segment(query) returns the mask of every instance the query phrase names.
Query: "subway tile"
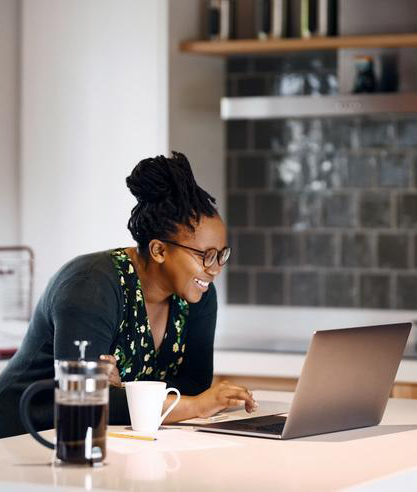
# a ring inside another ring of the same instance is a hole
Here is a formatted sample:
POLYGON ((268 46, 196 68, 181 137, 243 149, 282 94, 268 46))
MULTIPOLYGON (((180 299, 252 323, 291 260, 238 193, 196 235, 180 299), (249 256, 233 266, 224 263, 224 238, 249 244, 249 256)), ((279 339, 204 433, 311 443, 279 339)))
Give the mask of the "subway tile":
POLYGON ((310 266, 320 266, 329 267, 335 265, 336 251, 335 236, 327 233, 313 234, 310 233, 306 235, 306 264, 310 266))
POLYGON ((237 96, 242 97, 255 96, 259 96, 264 95, 267 87, 265 78, 257 76, 246 76, 244 77, 239 77, 237 81, 237 96))
POLYGON ((235 187, 235 164, 234 160, 231 156, 227 156, 226 161, 226 184, 227 190, 228 190, 235 187))
POLYGON ((339 85, 339 81, 336 73, 329 71, 321 74, 321 94, 326 95, 337 95, 340 91, 339 85))
POLYGON ((349 118, 344 117, 340 118, 333 118, 325 119, 326 127, 326 140, 333 145, 335 149, 340 150, 344 149, 357 148, 359 144, 359 120, 355 118, 349 118))
POLYGON ((385 191, 368 192, 360 193, 359 202, 359 221, 361 226, 370 228, 381 227, 390 227, 391 218, 390 195, 385 191))
POLYGON ((337 71, 338 56, 336 51, 327 50, 325 51, 315 51, 309 53, 309 59, 310 69, 317 71, 325 70, 327 71, 331 70, 335 72, 337 71))
POLYGON ((323 73, 317 72, 310 72, 305 74, 305 95, 321 95, 328 94, 330 89, 328 83, 328 78, 327 80, 328 75, 323 73))
POLYGON ((313 272, 297 272, 290 275, 290 304, 296 306, 320 306, 320 300, 319 277, 317 273, 313 272))
POLYGON ((408 118, 398 121, 398 145, 401 147, 417 147, 417 118, 409 119, 408 118))
POLYGON ((284 200, 284 224, 291 227, 295 230, 307 230, 310 228, 319 226, 321 221, 322 198, 320 193, 311 192, 311 193, 306 192, 304 193, 296 193, 286 194, 284 200))
POLYGON ((414 238, 414 263, 413 267, 416 268, 417 268, 417 234, 414 238))
MULTIPOLYGON (((290 118, 285 120, 285 125, 283 131, 283 143, 287 152, 293 155, 298 154, 305 155, 309 151, 313 151, 310 147, 311 139, 309 134, 311 126, 309 119, 295 118, 290 118)), ((320 142, 313 142, 313 145, 318 149, 321 143, 321 135, 319 135, 320 142)))
POLYGON ((304 181, 305 177, 304 172, 304 166, 300 156, 294 155, 286 155, 281 157, 276 156, 268 161, 269 167, 270 184, 272 188, 293 190, 301 190, 304 186, 304 181))
POLYGON ((385 120, 375 119, 369 119, 365 117, 361 119, 360 130, 360 144, 362 148, 386 147, 395 143, 396 135, 396 123, 389 119, 385 120))
POLYGON ((336 153, 323 151, 315 154, 309 154, 306 162, 308 170, 307 188, 314 190, 336 190, 346 186, 347 179, 346 158, 342 153, 336 153))
POLYGON ((403 193, 398 195, 397 200, 397 222, 400 227, 409 228, 413 228, 417 227, 417 193, 403 193))
MULTIPOLYGON (((234 251, 228 274, 227 302, 281 305, 288 300, 292 306, 314 306, 416 309, 417 275, 410 268, 417 268, 417 233, 411 238, 393 228, 409 229, 417 227, 417 160, 413 147, 417 148, 417 118, 346 117, 340 118, 295 118, 284 120, 231 121, 226 123, 229 155, 227 167, 228 197, 228 222, 232 228, 234 251), (284 273, 265 269, 268 260, 275 267, 285 268, 288 276, 288 293, 284 288, 284 273), (272 251, 267 248, 267 228, 284 226, 285 230, 276 230, 271 236, 272 251), (340 228, 340 242, 331 229, 323 232, 323 227, 340 228), (262 272, 249 273, 244 267, 262 266, 262 272), (248 226, 265 228, 261 231, 233 229, 248 226), (336 270, 339 259, 343 271, 336 270), (253 146, 258 152, 250 147, 253 128, 253 146), (407 264, 412 255, 413 265, 407 264), (398 291, 390 292, 395 285, 398 291), (345 268, 356 268, 353 272, 345 268), (246 152, 232 152, 241 149, 246 152)), ((276 56, 236 61, 229 78, 236 91, 238 81, 248 80, 247 94, 255 93, 256 79, 266 83, 282 77, 283 71, 298 66, 307 82, 309 71, 306 60, 276 56), (254 66, 257 75, 252 79, 254 66)), ((319 84, 324 73, 333 74, 320 60, 316 61, 319 84)))
POLYGON ((396 234, 393 233, 389 234, 380 234, 377 241, 378 261, 378 266, 382 268, 401 269, 407 268, 408 264, 408 237, 404 234, 396 234))
POLYGON ((284 277, 282 273, 262 272, 257 272, 255 276, 255 303, 261 305, 282 305, 284 302, 284 277))
POLYGON ((286 129, 284 120, 254 120, 254 145, 256 149, 260 149, 279 150, 284 148, 286 144, 286 129))
POLYGON ((237 171, 237 187, 250 189, 257 188, 265 188, 267 184, 267 165, 265 157, 256 155, 244 156, 238 156, 236 165, 237 171))
POLYGON ((402 309, 417 310, 417 298, 416 294, 417 290, 417 274, 400 274, 397 278, 396 304, 395 309, 402 309))
POLYGON ((350 194, 334 193, 329 193, 323 197, 323 225, 330 227, 352 227, 356 224, 353 198, 350 194))
POLYGON ((329 307, 355 307, 356 292, 354 276, 352 274, 338 273, 329 273, 325 275, 325 305, 329 307))
POLYGON ((226 69, 227 73, 244 73, 248 71, 249 69, 249 58, 246 56, 231 56, 233 57, 228 57, 226 60, 226 69))
POLYGON ((248 145, 248 122, 245 120, 231 120, 226 122, 226 142, 228 150, 246 149, 248 145))
POLYGON ((416 189, 417 187, 417 155, 412 155, 414 156, 408 156, 409 161, 411 178, 410 179, 412 188, 416 189))
POLYGON ((364 308, 371 308, 382 309, 390 307, 390 279, 389 275, 383 274, 362 274, 360 280, 360 306, 364 308))
POLYGON ((237 236, 237 260, 239 265, 248 266, 261 266, 265 264, 266 254, 266 239, 264 234, 260 233, 244 232, 240 232, 237 236))
POLYGON ((302 263, 301 248, 302 237, 298 234, 289 234, 281 233, 281 234, 272 234, 272 264, 275 266, 298 266, 302 263))
POLYGON ((226 78, 225 83, 225 96, 228 97, 237 97, 237 84, 236 77, 232 77, 230 76, 226 78))
POLYGON ((354 233, 350 234, 342 234, 342 245, 341 258, 342 266, 346 267, 363 268, 371 267, 373 263, 372 258, 372 237, 367 234, 354 233))
POLYGON ((235 272, 229 270, 227 273, 227 299, 228 303, 245 304, 249 304, 249 283, 250 281, 248 272, 235 272))
POLYGON ((227 222, 229 226, 248 226, 248 197, 244 194, 239 194, 229 193, 228 197, 227 208, 227 222))
POLYGON ((289 52, 282 55, 282 70, 287 73, 290 73, 294 71, 317 72, 323 70, 336 70, 337 64, 337 55, 335 52, 327 51, 314 51, 310 52, 289 52))
POLYGON ((410 183, 411 172, 409 159, 402 153, 385 153, 381 156, 380 173, 380 185, 383 187, 408 187, 410 183))
POLYGON ((261 73, 266 72, 281 72, 284 66, 284 60, 282 56, 270 56, 267 55, 263 56, 257 56, 253 58, 253 63, 254 71, 261 73))
POLYGON ((328 154, 324 152, 310 151, 303 154, 300 160, 301 171, 297 186, 299 188, 321 192, 327 189, 339 189, 342 183, 343 174, 341 174, 340 163, 338 159, 335 159, 333 154, 328 154))
POLYGON ((307 95, 309 86, 307 80, 307 74, 300 72, 293 72, 287 73, 277 74, 273 76, 272 81, 272 90, 273 94, 285 97, 288 96, 292 96, 307 95))
POLYGON ((276 193, 267 193, 265 194, 259 194, 255 195, 254 225, 258 227, 265 226, 265 227, 274 226, 283 226, 283 197, 276 193))
POLYGON ((377 185, 378 175, 378 161, 375 155, 351 155, 348 159, 348 173, 347 186, 354 188, 372 187, 377 185))

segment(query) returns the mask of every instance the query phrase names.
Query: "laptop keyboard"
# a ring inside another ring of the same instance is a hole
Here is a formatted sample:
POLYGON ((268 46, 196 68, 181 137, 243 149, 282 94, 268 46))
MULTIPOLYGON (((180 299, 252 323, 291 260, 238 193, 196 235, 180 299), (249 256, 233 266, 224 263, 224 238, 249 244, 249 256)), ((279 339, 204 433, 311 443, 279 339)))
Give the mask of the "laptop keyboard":
POLYGON ((275 415, 270 416, 259 417, 237 420, 215 423, 207 425, 207 427, 222 429, 236 430, 260 433, 281 434, 285 425, 286 417, 275 415))
POLYGON ((251 427, 255 430, 259 432, 274 433, 282 433, 284 427, 284 423, 278 423, 274 424, 270 424, 251 427))

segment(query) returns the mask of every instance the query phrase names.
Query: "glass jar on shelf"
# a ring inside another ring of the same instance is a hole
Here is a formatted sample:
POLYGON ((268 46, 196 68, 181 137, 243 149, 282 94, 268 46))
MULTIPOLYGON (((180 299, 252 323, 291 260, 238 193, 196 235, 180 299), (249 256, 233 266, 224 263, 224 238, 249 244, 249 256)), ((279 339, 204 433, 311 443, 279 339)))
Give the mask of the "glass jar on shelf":
POLYGON ((373 57, 369 56, 359 56, 355 58, 355 64, 356 72, 353 91, 355 93, 371 93, 377 91, 377 84, 374 67, 374 62, 373 57))

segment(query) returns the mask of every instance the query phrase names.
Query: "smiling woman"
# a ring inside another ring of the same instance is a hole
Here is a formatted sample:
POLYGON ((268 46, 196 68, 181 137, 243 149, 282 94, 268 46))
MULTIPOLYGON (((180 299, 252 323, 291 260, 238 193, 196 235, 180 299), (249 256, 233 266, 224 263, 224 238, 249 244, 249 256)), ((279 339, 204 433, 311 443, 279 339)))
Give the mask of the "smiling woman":
MULTIPOLYGON (((86 340, 90 342, 87 353, 89 359, 108 359, 114 366, 110 379, 110 424, 129 424, 129 418, 123 382, 138 380, 159 380, 178 388, 183 395, 180 402, 168 418, 170 422, 196 417, 207 417, 243 399, 247 411, 252 411, 256 405, 250 392, 245 388, 224 382, 210 387, 213 375, 213 347, 217 310, 216 294, 213 282, 230 256, 230 249, 226 243, 226 228, 215 207, 215 199, 196 184, 188 159, 183 154, 174 152, 171 158, 159 156, 141 161, 125 181, 137 201, 127 225, 136 243, 136 247, 124 247, 80 256, 63 266, 50 281, 38 304, 21 347, 0 376, 0 438, 25 433, 18 410, 21 393, 34 381, 53 377, 55 359, 77 359, 78 353, 74 340, 86 340)), ((53 393, 43 392, 33 400, 34 409, 33 418, 37 431, 53 427, 53 393)), ((169 395, 165 406, 172 400, 169 395)))

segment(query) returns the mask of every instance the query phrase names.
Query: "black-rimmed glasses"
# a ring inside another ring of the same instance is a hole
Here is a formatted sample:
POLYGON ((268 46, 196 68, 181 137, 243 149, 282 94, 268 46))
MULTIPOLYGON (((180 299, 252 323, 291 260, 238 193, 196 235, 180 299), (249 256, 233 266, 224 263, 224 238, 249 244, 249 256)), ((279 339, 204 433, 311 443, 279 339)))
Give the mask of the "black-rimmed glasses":
POLYGON ((227 262, 230 256, 231 252, 231 247, 225 247, 220 251, 215 248, 210 248, 204 251, 181 244, 170 240, 161 239, 160 241, 190 250, 197 254, 203 258, 203 264, 205 268, 212 266, 217 259, 219 265, 222 266, 227 262))

